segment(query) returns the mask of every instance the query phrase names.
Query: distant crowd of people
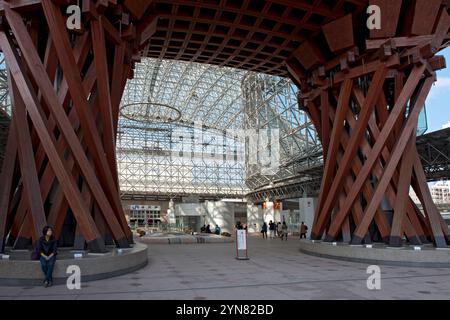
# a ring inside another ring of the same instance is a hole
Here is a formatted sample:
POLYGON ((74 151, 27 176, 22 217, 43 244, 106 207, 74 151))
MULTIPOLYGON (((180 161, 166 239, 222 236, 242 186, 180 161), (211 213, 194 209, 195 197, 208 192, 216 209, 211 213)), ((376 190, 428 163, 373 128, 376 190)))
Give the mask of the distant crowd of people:
MULTIPOLYGON (((282 242, 283 240, 287 241, 288 235, 288 226, 285 221, 281 222, 273 222, 271 219, 268 225, 266 222, 263 223, 261 231, 263 238, 267 239, 269 237, 272 239, 277 238, 281 238, 282 242), (267 235, 269 231, 269 236, 267 235)), ((217 223, 214 229, 215 230, 211 230, 211 226, 206 224, 201 227, 201 233, 205 233, 212 234, 221 235, 221 229, 217 223)), ((301 240, 302 238, 306 239, 308 230, 308 227, 302 222, 299 228, 300 238, 301 240)), ((239 220, 234 227, 238 230, 244 230, 248 231, 248 227, 247 224, 242 224, 239 220)))
MULTIPOLYGON (((288 227, 285 221, 281 222, 273 222, 271 219, 268 225, 265 221, 263 224, 261 231, 263 238, 267 239, 268 237, 267 233, 269 229, 269 235, 271 239, 278 237, 283 241, 283 240, 287 241, 288 235, 288 227)), ((306 236, 308 228, 303 221, 300 226, 300 239, 305 238, 306 240, 306 236)))
POLYGON ((201 227, 201 233, 206 233, 210 234, 215 233, 213 234, 220 235, 221 233, 221 228, 216 224, 214 231, 213 233, 209 224, 207 225, 203 225, 203 227, 201 227))

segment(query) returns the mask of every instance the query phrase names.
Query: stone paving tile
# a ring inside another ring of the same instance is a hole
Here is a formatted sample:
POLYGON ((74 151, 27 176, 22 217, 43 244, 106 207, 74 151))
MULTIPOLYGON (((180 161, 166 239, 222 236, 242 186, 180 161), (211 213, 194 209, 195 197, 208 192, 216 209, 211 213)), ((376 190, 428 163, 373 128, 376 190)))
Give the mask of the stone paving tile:
POLYGON ((234 244, 162 245, 149 245, 149 263, 145 268, 123 276, 83 284, 81 291, 70 291, 63 285, 50 288, 36 287, 0 287, 0 299, 92 299, 96 300, 105 299, 175 299, 198 300, 206 299, 271 300, 302 299, 450 299, 450 269, 440 269, 387 266, 381 266, 382 276, 382 290, 368 290, 366 284, 368 276, 366 272, 368 265, 309 256, 299 252, 298 241, 291 239, 287 242, 260 239, 249 237, 249 261, 236 261, 234 244))
POLYGON ((0 299, 7 298, 11 297, 18 296, 23 292, 34 289, 33 287, 0 287, 0 299))
POLYGON ((66 300, 76 300, 80 296, 77 294, 66 294, 62 295, 58 294, 39 294, 35 295, 21 295, 17 297, 16 296, 16 300, 66 300))
POLYGON ((124 293, 104 294, 87 294, 79 295, 76 300, 141 300, 140 295, 137 293, 132 293, 122 292, 124 293))

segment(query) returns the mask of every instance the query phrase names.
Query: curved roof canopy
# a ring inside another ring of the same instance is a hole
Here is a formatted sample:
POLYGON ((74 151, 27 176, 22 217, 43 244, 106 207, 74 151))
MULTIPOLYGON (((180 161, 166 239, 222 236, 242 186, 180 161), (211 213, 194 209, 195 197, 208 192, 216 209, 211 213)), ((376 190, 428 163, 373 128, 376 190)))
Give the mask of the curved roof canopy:
POLYGON ((174 120, 174 109, 178 111, 181 117, 178 122, 190 125, 195 121, 201 121, 205 125, 212 128, 224 130, 234 128, 243 128, 243 107, 241 83, 246 72, 241 70, 204 64, 155 59, 144 59, 141 63, 137 64, 134 78, 128 82, 122 102, 121 113, 125 116, 133 114, 134 109, 126 106, 141 103, 150 115, 149 120, 154 122, 159 118, 163 122, 169 119, 174 120))

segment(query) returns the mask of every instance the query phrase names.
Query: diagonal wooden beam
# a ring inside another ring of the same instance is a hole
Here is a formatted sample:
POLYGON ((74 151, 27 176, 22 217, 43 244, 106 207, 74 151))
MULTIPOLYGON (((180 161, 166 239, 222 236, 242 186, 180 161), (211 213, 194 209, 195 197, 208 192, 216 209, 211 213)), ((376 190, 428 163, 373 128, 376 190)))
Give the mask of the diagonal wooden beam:
MULTIPOLYGON (((395 106, 390 116, 374 146, 371 152, 367 155, 367 159, 350 192, 343 207, 335 218, 335 222, 328 234, 326 238, 332 240, 336 235, 337 231, 350 209, 371 171, 378 159, 378 157, 384 148, 387 140, 396 122, 406 107, 406 103, 413 93, 418 84, 425 69, 424 65, 419 67, 415 67, 408 80, 408 82, 400 97, 396 102, 395 106)), ((363 137, 363 131, 361 128, 361 132, 354 131, 352 138, 360 142, 363 137), (358 139, 353 135, 359 134, 362 136, 358 139)), ((374 96, 371 104, 375 104, 381 90, 381 86, 378 85, 377 92, 373 92, 374 96)), ((366 128, 368 124, 370 116, 368 116, 364 126, 366 128)), ((329 204, 326 208, 331 205, 331 199, 329 204)), ((346 149, 348 151, 354 151, 346 149)))
MULTIPOLYGON (((328 92, 329 91, 323 90, 320 95, 321 101, 321 112, 322 120, 321 118, 322 128, 322 143, 323 151, 325 159, 327 159, 328 153, 328 148, 330 141, 330 123, 328 114, 330 106, 328 92)), ((338 106, 339 108, 339 103, 338 106)))
POLYGON ((323 140, 322 133, 321 113, 316 106, 313 101, 309 101, 307 107, 305 108, 305 112, 307 112, 309 116, 315 127, 321 141, 323 140))
POLYGON ((25 216, 20 226, 17 238, 16 238, 14 243, 12 247, 15 250, 25 250, 29 248, 30 246, 30 242, 34 247, 35 245, 37 240, 35 235, 32 233, 33 228, 32 215, 27 211, 25 216))
POLYGON ((332 205, 337 197, 342 185, 342 181, 345 175, 347 175, 351 164, 351 160, 355 157, 359 145, 364 136, 368 121, 373 111, 380 91, 383 85, 387 72, 387 70, 383 65, 375 74, 366 99, 365 100, 364 105, 361 109, 362 111, 358 119, 358 124, 351 136, 350 140, 345 152, 343 159, 333 180, 331 187, 327 193, 322 195, 322 197, 326 197, 323 206, 319 209, 317 222, 314 226, 311 236, 314 240, 320 238, 324 230, 324 226, 323 223, 330 212, 332 205))
MULTIPOLYGON (((383 93, 381 93, 378 102, 376 110, 376 116, 375 115, 370 119, 368 128, 370 135, 375 142, 378 139, 381 133, 376 120, 377 115, 380 122, 380 127, 383 127, 388 118, 387 102, 383 93)), ((408 220, 403 221, 402 225, 408 233, 410 243, 418 245, 423 242, 427 242, 420 224, 417 224, 415 212, 411 217, 411 204, 407 201, 408 216, 414 225, 414 229, 409 224, 408 220), (413 236, 412 232, 416 228, 418 237, 413 236)), ((381 178, 383 169, 381 163, 387 163, 391 156, 390 149, 394 147, 395 142, 397 138, 394 133, 388 141, 385 147, 381 153, 381 162, 377 162, 373 170, 374 177, 378 180, 381 178)), ((393 184, 388 186, 386 195, 387 199, 393 208, 395 202, 397 185, 394 181, 398 180, 398 172, 394 174, 393 184)), ((353 93, 357 104, 362 105, 364 100, 361 90, 355 88, 353 93)), ((364 154, 367 155, 370 153, 371 147, 367 145, 364 148, 364 154)), ((403 120, 401 116, 397 123, 403 124, 403 120)), ((385 242, 389 242, 389 237, 385 237, 385 242)), ((376 218, 381 213, 377 210, 376 218)), ((401 92, 401 90, 396 95, 397 99, 401 92)), ((366 197, 366 199, 371 199, 371 197, 366 197)), ((363 143, 367 144, 364 139, 363 143)), ((379 221, 375 222, 379 225, 379 221)), ((410 200, 408 195, 408 200, 410 200)))
MULTIPOLYGON (((375 216, 375 220, 383 239, 387 242, 389 239, 389 224, 384 213, 379 208, 375 216)), ((380 132, 374 117, 371 117, 369 121, 369 131, 374 140, 378 139, 380 132)), ((423 240, 423 238, 419 239, 416 238, 412 229, 407 220, 405 222, 402 226, 406 228, 411 243, 418 244, 423 240)), ((366 181, 362 191, 365 198, 370 200, 373 196, 373 188, 369 181, 366 181)), ((364 98, 361 91, 356 86, 353 90, 353 94, 358 105, 362 106, 364 103, 364 98)), ((354 176, 357 177, 362 167, 361 161, 356 156, 352 165, 352 171, 354 176)), ((361 145, 361 150, 365 155, 369 154, 372 149, 367 139, 363 139, 361 145)), ((392 186, 388 186, 387 197, 391 203, 394 203, 396 194, 392 186)), ((377 163, 373 172, 374 177, 379 180, 382 175, 382 169, 379 163, 377 163)), ((351 116, 347 116, 346 120, 349 125, 351 131, 356 125, 356 120, 351 116)), ((387 161, 390 157, 390 152, 388 148, 385 148, 382 153, 382 157, 387 161)), ((343 147, 344 151, 349 138, 345 132, 343 135, 343 147)), ((382 107, 387 113, 385 101, 378 106, 378 112, 382 107)), ((336 227, 333 224, 329 232, 330 234, 336 227)), ((356 201, 353 206, 360 206, 360 202, 356 201)), ((355 219, 356 225, 358 225, 361 219, 355 219)), ((341 162, 341 157, 337 159, 341 162)), ((365 241, 367 244, 367 235, 365 241)), ((345 193, 349 193, 347 189, 345 193)), ((418 230, 422 230, 419 227, 418 230)), ((382 94, 380 98, 384 95, 382 94)))
MULTIPOLYGON (((39 111, 37 97, 31 88, 31 85, 21 65, 19 64, 17 54, 13 48, 12 44, 3 31, 0 31, 0 45, 6 58, 12 76, 20 90, 20 94, 42 144, 57 176, 66 198, 70 204, 75 216, 77 220, 83 227, 84 233, 93 251, 104 252, 105 248, 94 222, 88 211, 74 182, 67 172, 62 161, 59 156, 54 145, 54 141, 48 131, 39 111)), ((7 13, 9 9, 5 7, 7 13)), ((42 90, 44 94, 46 90, 42 90)), ((43 71, 42 75, 46 74, 43 71)))
MULTIPOLYGON (((46 199, 50 192, 56 177, 54 174, 51 164, 47 163, 43 174, 42 174, 40 183, 41 187, 42 198, 46 199)), ((56 147, 61 158, 63 158, 65 154, 68 150, 68 147, 63 135, 60 135, 56 143, 56 147)), ((95 82, 95 73, 92 65, 87 74, 83 84, 85 88, 92 88, 95 82)), ((69 120, 74 130, 78 131, 79 126, 79 122, 74 108, 71 108, 69 115, 69 120)), ((66 158, 66 167, 69 172, 73 168, 75 164, 75 160, 70 152, 66 158)), ((56 128, 56 124, 54 118, 50 115, 48 125, 50 133, 56 128), (50 124, 50 119, 53 120, 50 124)), ((83 136, 81 131, 78 135, 81 144, 83 144, 83 136)), ((59 186, 55 186, 54 192, 59 192, 59 186)), ((60 96, 60 102, 64 101, 64 96, 60 96)), ((78 175, 75 181, 78 181, 78 175)), ((45 157, 45 150, 44 155, 45 157)))
MULTIPOLYGON (((414 207, 415 205, 410 197, 407 195, 406 206, 406 213, 413 226, 419 238, 417 242, 428 243, 428 239, 425 235, 425 231, 422 224, 419 219, 422 215, 417 213, 414 207)), ((379 107, 376 110, 380 125, 381 129, 388 120, 389 114, 386 106, 388 105, 384 94, 380 94, 379 107)), ((381 153, 383 162, 386 164, 391 156, 391 149, 394 148, 398 136, 395 129, 393 133, 387 142, 386 147, 381 153)), ((403 74, 400 74, 395 77, 395 102, 400 95, 403 88, 403 74)), ((397 184, 393 183, 392 186, 389 186, 387 192, 388 199, 393 207, 395 202, 397 184)), ((374 137, 375 141, 380 136, 380 131, 377 125, 369 123, 370 134, 374 137)), ((393 182, 399 180, 399 173, 395 172, 393 182)), ((404 125, 405 118, 401 117, 397 124, 404 125)), ((382 170, 377 163, 374 170, 382 170)), ((378 178, 381 176, 381 173, 378 178)))
MULTIPOLYGON (((4 161, 2 167, 0 177, 0 181, 3 181, 0 185, 0 253, 4 252, 7 233, 8 228, 7 227, 8 213, 10 210, 11 197, 13 185, 14 173, 16 163, 17 155, 17 145, 15 124, 16 120, 13 120, 10 125, 9 133, 6 148, 6 153, 4 161)), ((13 114, 13 118, 15 117, 13 114)))
MULTIPOLYGON (((433 77, 429 77, 425 82, 414 104, 414 108, 410 114, 406 124, 387 165, 385 169, 382 177, 377 186, 375 194, 368 206, 362 222, 355 231, 352 243, 357 244, 362 241, 362 237, 365 233, 372 219, 376 209, 381 201, 384 194, 390 182, 405 149, 412 134, 415 130, 417 126, 417 122, 419 114, 423 107, 424 103, 433 83, 435 81, 433 77)), ((390 123, 395 123, 401 112, 397 112, 396 108, 394 108, 383 130, 384 131, 390 127, 390 123)), ((381 136, 377 141, 378 146, 380 146, 386 142, 386 136, 382 132, 381 136)), ((437 243, 438 247, 442 245, 442 243, 437 243)), ((376 145, 373 150, 376 150, 376 145)), ((404 86, 407 88, 408 84, 404 86)), ((415 70, 420 70, 420 68, 415 70)))
POLYGON ((102 23, 103 17, 98 20, 92 20, 91 24, 92 44, 94 56, 94 61, 97 77, 97 89, 99 97, 99 104, 103 134, 103 144, 111 173, 115 176, 117 176, 117 172, 115 146, 115 135, 113 125, 112 113, 111 96, 109 81, 110 80, 107 62, 106 45, 104 31, 102 23))
MULTIPOLYGON (((89 36, 86 32, 84 35, 79 38, 76 42, 73 50, 76 61, 80 69, 83 67, 90 47, 89 36)), ((51 82, 55 81, 54 80, 56 70, 56 66, 58 61, 55 49, 50 37, 48 42, 51 44, 47 46, 46 55, 44 59, 44 64, 51 82)), ((66 82, 64 77, 59 85, 58 97, 65 110, 68 109, 69 100, 67 80, 66 82)), ((41 169, 41 167, 45 158, 45 152, 41 146, 39 146, 36 157, 37 167, 41 169)), ((50 132, 57 128, 57 124, 51 112, 48 121, 48 126, 50 132)), ((77 121, 76 117, 76 113, 71 110, 69 117, 70 120, 77 121)), ((40 90, 38 96, 41 104, 45 103, 40 90)), ((87 75, 91 74, 91 70, 88 70, 87 75)))
MULTIPOLYGON (((57 65, 57 58, 52 41, 50 36, 47 42, 47 46, 45 55, 44 62, 50 81, 54 82, 57 65)), ((88 54, 89 36, 86 34, 76 41, 74 48, 74 54, 77 60, 78 65, 81 68, 88 54)), ((46 200, 52 186, 54 179, 56 178, 49 163, 47 163, 41 178, 41 193, 43 201, 46 200)), ((42 172, 45 159, 46 158, 45 151, 41 145, 38 146, 36 154, 36 167, 38 168, 38 172, 42 172)), ((59 99, 65 107, 68 103, 68 90, 67 83, 63 77, 63 79, 59 87, 59 99)), ((17 218, 15 223, 21 225, 26 214, 27 206, 26 200, 22 199, 17 212, 17 218)), ((47 123, 48 131, 52 132, 58 127, 51 112, 47 123)), ((73 108, 70 112, 69 119, 73 125, 74 128, 78 128, 77 116, 73 108)), ((62 156, 65 142, 63 136, 58 137, 58 151, 59 149, 62 156)), ((38 97, 42 105, 45 105, 45 101, 42 97, 41 91, 39 90, 38 97)), ((86 77, 88 78, 93 70, 89 70, 86 77)), ((18 226, 16 224, 12 230, 17 230, 18 226)), ((89 83, 91 88, 93 84, 89 83)))
POLYGON ((438 50, 441 46, 445 39, 448 35, 448 33, 450 22, 450 16, 446 9, 447 8, 442 8, 441 11, 439 18, 438 23, 434 32, 435 32, 433 39, 431 43, 432 47, 436 50, 438 50))
MULTIPOLYGON (((330 140, 325 163, 324 172, 321 184, 320 193, 318 203, 317 214, 316 215, 314 225, 323 225, 325 219, 321 219, 323 215, 321 209, 323 206, 324 199, 326 199, 331 185, 332 179, 336 166, 336 160, 344 125, 344 121, 347 113, 353 82, 351 79, 347 79, 341 87, 336 110, 335 117, 333 120, 333 128, 331 132, 330 140)), ((328 138, 325 134, 325 128, 328 126, 322 121, 322 140, 326 142, 328 138)), ((321 110, 322 120, 328 111, 329 110, 321 110)), ((325 103, 325 107, 327 107, 326 101, 321 97, 321 102, 325 103)))
POLYGON ((390 246, 402 246, 401 232, 403 220, 407 218, 406 212, 407 200, 409 196, 409 191, 411 183, 412 171, 413 167, 414 151, 414 145, 416 142, 415 136, 415 132, 413 132, 402 159, 396 199, 394 207, 394 213, 392 226, 391 230, 390 241, 390 246))
MULTIPOLYGON (((12 220, 12 227, 11 234, 16 240, 21 236, 20 229, 28 212, 29 208, 25 195, 23 192, 23 196, 20 200, 19 206, 12 220)), ((54 80, 57 64, 57 60, 55 56, 51 54, 52 50, 52 42, 50 38, 48 38, 46 46, 46 50, 44 58, 44 62, 46 66, 50 79, 54 80)), ((41 166, 45 159, 45 153, 40 145, 35 131, 33 127, 31 127, 31 137, 33 146, 39 146, 32 149, 36 150, 36 167, 39 173, 41 171, 41 166)), ((28 245, 29 237, 27 237, 23 243, 24 245, 28 245)), ((42 201, 45 202, 47 196, 42 196, 42 201)), ((44 103, 43 107, 48 113, 48 109, 44 103)), ((39 91, 38 96, 40 102, 41 100, 41 94, 39 91)), ((33 87, 36 88, 37 84, 33 81, 33 87)))
MULTIPOLYGON (((113 174, 108 165, 108 160, 104 149, 91 111, 87 103, 87 95, 83 88, 80 75, 76 67, 69 40, 65 30, 65 26, 63 18, 59 9, 55 4, 49 1, 42 2, 44 11, 60 62, 63 71, 64 71, 72 99, 81 123, 81 129, 84 131, 86 142, 96 164, 97 172, 109 197, 113 210, 103 210, 105 215, 114 215, 119 222, 121 227, 125 233, 129 242, 132 243, 132 235, 127 225, 123 208, 120 202, 119 192, 113 174)), ((85 178, 89 181, 94 182, 90 172, 84 172, 85 178)), ((102 197, 101 190, 92 190, 98 193, 95 197, 97 201, 103 201, 98 197, 102 197)), ((94 189, 91 183, 91 189, 94 189)), ((85 156, 83 161, 86 161, 85 156)), ((8 11, 6 10, 8 17, 8 11)))
POLYGON ((419 157, 417 156, 414 161, 414 171, 416 178, 415 184, 417 182, 419 193, 422 198, 422 203, 427 214, 427 217, 432 231, 432 235, 436 246, 439 247, 446 247, 446 240, 445 235, 443 231, 445 228, 448 232, 448 225, 442 225, 441 221, 442 217, 433 201, 429 188, 426 182, 427 181, 424 173, 422 164, 419 157))
MULTIPOLYGON (((383 240, 387 240, 389 236, 389 224, 385 215, 381 210, 377 210, 375 217, 375 220, 383 240)), ((364 165, 358 157, 355 157, 352 163, 351 168, 353 174, 356 178, 364 165)), ((372 199, 374 191, 370 181, 366 181, 362 189, 363 196, 367 199, 372 199)), ((343 154, 350 139, 348 132, 343 132, 341 144, 342 154, 338 158, 338 162, 342 161, 343 154)), ((357 226, 361 222, 363 214, 362 208, 360 202, 356 202, 352 209, 359 208, 361 211, 354 220, 357 226)), ((356 125, 356 121, 350 111, 346 119, 349 125, 351 131, 356 125)), ((366 139, 363 139, 361 145, 362 151, 366 154, 370 153, 371 148, 366 139)), ((347 196, 354 182, 351 178, 352 183, 343 187, 347 196)), ((370 243, 371 240, 368 232, 365 238, 365 243, 370 243)), ((374 172, 376 177, 381 176, 381 173, 374 172)), ((329 232, 330 233, 332 228, 335 228, 333 223, 329 232)), ((352 177, 348 174, 347 179, 352 177)), ((370 124, 373 120, 372 118, 369 122, 370 124)))
MULTIPOLYGON (((422 243, 428 243, 428 239, 425 235, 425 231, 419 219, 421 215, 418 215, 414 208, 414 204, 411 198, 407 194, 405 203, 406 205, 406 213, 419 239, 412 239, 412 241, 416 241, 422 243)), ((395 132, 400 132, 401 127, 403 126, 406 119, 402 116, 398 121, 397 126, 400 125, 400 129, 394 129, 393 133, 388 140, 386 146, 385 150, 381 153, 383 162, 386 164, 391 156, 391 152, 390 150, 394 148, 396 140, 400 137, 395 132)), ((380 94, 379 107, 376 109, 378 118, 380 122, 380 127, 382 128, 388 120, 389 114, 386 106, 388 105, 384 94, 380 94)), ((388 188, 387 195, 392 207, 395 207, 396 190, 399 184, 395 182, 399 180, 400 173, 396 171, 392 183, 388 188)), ((395 76, 395 102, 400 95, 403 88, 403 74, 399 74, 395 76)), ((375 125, 370 127, 371 135, 376 139, 378 139, 380 132, 379 128, 375 125)), ((403 220, 407 223, 408 223, 408 220, 403 220)))
MULTIPOLYGON (((91 166, 81 145, 76 135, 71 127, 70 122, 61 106, 49 80, 45 76, 45 70, 35 51, 24 52, 24 57, 28 64, 34 67, 30 70, 36 79, 45 99, 51 110, 54 117, 58 123, 58 127, 64 136, 85 178, 88 182, 97 202, 100 204, 105 215, 110 217, 107 221, 111 224, 117 241, 121 247, 128 247, 128 240, 121 226, 114 217, 120 216, 120 213, 116 214, 116 211, 112 209, 110 204, 104 193, 96 174, 91 166)), ((28 34, 19 16, 15 14, 9 9, 5 8, 6 15, 11 27, 15 32, 16 39, 22 50, 28 47, 30 39, 28 34)), ((80 118, 86 120, 90 110, 87 102, 82 99, 83 93, 79 93, 77 97, 78 104, 77 113, 80 118), (83 112, 78 108, 83 107, 83 112)), ((78 82, 75 78, 76 71, 65 73, 65 74, 71 92, 71 85, 78 86, 78 82)), ((104 173, 109 172, 108 180, 113 182, 108 186, 116 192, 118 198, 118 193, 108 168, 102 167, 104 173)), ((87 143, 89 141, 88 137, 93 137, 87 133, 92 132, 88 130, 82 130, 85 134, 87 143)), ((104 150, 100 142, 99 149, 91 154, 95 157, 99 150, 104 150)), ((54 38, 55 48, 61 47, 54 38)), ((61 62, 61 55, 67 55, 67 52, 58 53, 61 62)), ((77 68, 74 64, 70 69, 77 68)), ((70 50, 69 55, 74 59, 70 50)), ((72 99, 74 99, 74 95, 72 91, 72 99)), ((88 121, 94 121, 91 117, 88 121)), ((102 164, 108 166, 105 162, 102 164)))
MULTIPOLYGON (((321 104, 321 113, 322 117, 321 122, 326 129, 321 131, 321 136, 322 143, 324 150, 324 156, 326 157, 328 150, 328 143, 330 138, 329 125, 330 119, 332 122, 335 118, 335 115, 329 102, 328 92, 322 91, 320 96, 321 104)), ((349 216, 344 223, 342 229, 342 236, 344 242, 351 242, 350 221, 349 216)), ((353 182, 353 180, 349 175, 344 184, 344 192, 339 197, 339 203, 337 208, 336 206, 336 210, 338 210, 340 205, 342 205, 346 195, 349 189, 353 182)), ((363 211, 362 207, 355 206, 352 210, 352 215, 356 222, 361 220, 363 211)), ((345 146, 346 142, 345 137, 346 133, 343 129, 342 138, 340 144, 345 146)), ((338 164, 341 160, 343 155, 343 151, 339 150, 337 157, 338 164)), ((347 114, 350 112, 348 109, 347 114)))
POLYGON ((39 181, 34 158, 34 154, 25 106, 15 82, 14 79, 9 79, 9 86, 15 115, 14 119, 15 123, 14 127, 18 142, 18 153, 23 182, 30 210, 31 226, 31 232, 34 242, 38 240, 44 227, 46 226, 46 219, 42 200, 40 192, 39 181))
POLYGON ((125 44, 115 46, 114 63, 112 74, 112 82, 111 86, 113 89, 111 93, 112 116, 113 122, 114 133, 114 137, 116 137, 118 125, 119 113, 119 109, 124 89, 122 84, 126 81, 123 80, 125 71, 124 61, 125 57, 126 48, 125 44))
MULTIPOLYGON (((11 202, 10 203, 9 211, 7 213, 7 225, 6 230, 9 230, 9 234, 7 237, 6 245, 11 247, 14 243, 15 239, 15 234, 16 236, 18 231, 15 233, 13 233, 12 226, 13 226, 16 214, 17 207, 22 197, 23 191, 23 185, 19 177, 19 180, 17 184, 12 183, 15 189, 16 187, 16 192, 13 193, 11 202)), ((20 177, 20 171, 18 167, 16 171, 15 175, 20 177)), ((16 167, 17 167, 19 166, 17 164, 16 167)))

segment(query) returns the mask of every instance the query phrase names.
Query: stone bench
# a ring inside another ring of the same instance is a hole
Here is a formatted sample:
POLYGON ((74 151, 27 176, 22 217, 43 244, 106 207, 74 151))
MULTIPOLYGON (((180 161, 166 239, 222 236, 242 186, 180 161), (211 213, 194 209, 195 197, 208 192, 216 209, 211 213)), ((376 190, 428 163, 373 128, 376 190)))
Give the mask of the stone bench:
MULTIPOLYGON (((54 278, 54 284, 64 284, 70 275, 67 272, 68 267, 74 265, 80 267, 81 273, 81 282, 93 281, 118 276, 135 271, 147 265, 148 261, 147 245, 140 243, 135 243, 131 249, 120 249, 112 248, 108 253, 102 254, 93 254, 83 251, 77 251, 59 250, 58 258, 56 262, 53 276, 54 278), (73 258, 75 253, 81 253, 84 258, 77 259, 73 258)), ((13 251, 8 253, 11 259, 0 259, 0 286, 41 286, 44 278, 39 261, 34 261, 30 260, 30 251, 13 251)))

